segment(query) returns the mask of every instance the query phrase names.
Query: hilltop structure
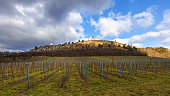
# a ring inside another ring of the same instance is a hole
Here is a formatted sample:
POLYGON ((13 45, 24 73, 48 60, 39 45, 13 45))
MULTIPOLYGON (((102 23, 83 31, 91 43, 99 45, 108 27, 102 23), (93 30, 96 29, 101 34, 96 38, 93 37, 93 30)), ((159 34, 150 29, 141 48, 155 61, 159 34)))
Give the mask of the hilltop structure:
POLYGON ((95 39, 94 36, 93 36, 89 39, 94 40, 100 40, 96 37, 95 39))
POLYGON ((53 45, 53 43, 50 43, 50 45, 53 45))

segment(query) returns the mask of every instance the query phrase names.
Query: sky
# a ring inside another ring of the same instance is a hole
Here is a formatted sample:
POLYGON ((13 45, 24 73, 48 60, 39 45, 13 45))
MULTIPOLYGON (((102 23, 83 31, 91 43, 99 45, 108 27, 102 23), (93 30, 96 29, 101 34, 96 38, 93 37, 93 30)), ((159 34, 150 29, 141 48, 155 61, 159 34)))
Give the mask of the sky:
POLYGON ((150 47, 161 47, 170 48, 170 0, 0 0, 0 51, 28 51, 36 46, 50 45, 50 43, 57 44, 61 44, 67 42, 74 42, 80 40, 88 40, 92 36, 97 37, 102 40, 107 40, 116 41, 121 43, 128 44, 141 48, 150 47))

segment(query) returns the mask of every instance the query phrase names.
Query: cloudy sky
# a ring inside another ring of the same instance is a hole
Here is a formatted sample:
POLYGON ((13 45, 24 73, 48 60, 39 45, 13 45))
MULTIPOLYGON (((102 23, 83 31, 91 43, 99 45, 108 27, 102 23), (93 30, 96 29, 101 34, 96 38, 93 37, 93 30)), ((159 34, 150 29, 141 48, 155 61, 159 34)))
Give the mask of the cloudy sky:
POLYGON ((139 47, 158 47, 162 46, 170 49, 170 0, 0 0, 0 51, 15 51, 19 50, 28 51, 36 46, 40 46, 50 44, 48 43, 58 44, 66 42, 70 42, 77 41, 81 39, 87 39, 93 36, 97 37, 103 40, 115 40, 122 43, 133 45, 139 47))

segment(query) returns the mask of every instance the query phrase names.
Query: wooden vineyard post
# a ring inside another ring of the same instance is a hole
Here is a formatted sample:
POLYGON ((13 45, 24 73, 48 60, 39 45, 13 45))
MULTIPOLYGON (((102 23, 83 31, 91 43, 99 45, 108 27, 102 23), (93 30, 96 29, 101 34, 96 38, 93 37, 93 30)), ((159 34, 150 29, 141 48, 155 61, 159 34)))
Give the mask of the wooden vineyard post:
POLYGON ((143 63, 141 63, 142 65, 142 75, 143 73, 143 63))
POLYGON ((146 75, 147 75, 148 63, 147 61, 146 64, 146 75))
POLYGON ((159 61, 160 68, 160 72, 162 72, 163 68, 162 63, 161 65, 161 61, 159 61))
POLYGON ((10 74, 10 67, 11 63, 8 63, 8 74, 10 74))
POLYGON ((69 64, 71 63, 67 63, 67 74, 69 71, 69 64))
POLYGON ((94 71, 94 61, 93 63, 93 73, 94 71))
POLYGON ((126 70, 127 66, 126 62, 124 62, 124 66, 123 70, 128 71, 126 70))
POLYGON ((154 71, 156 74, 156 66, 155 62, 153 62, 154 71))
POLYGON ((13 65, 16 66, 12 63, 11 62, 11 66, 12 76, 14 80, 13 68, 13 65))
POLYGON ((152 63, 152 69, 154 73, 155 71, 155 67, 154 69, 155 65, 154 67, 154 62, 150 62, 152 63))
POLYGON ((137 67, 138 67, 136 62, 135 67, 135 77, 137 74, 137 67))
POLYGON ((165 62, 163 62, 164 66, 164 73, 165 71, 165 62))
POLYGON ((110 64, 111 68, 111 73, 113 73, 113 68, 114 64, 113 61, 113 57, 111 60, 111 66, 110 64))
POLYGON ((55 63, 55 67, 54 70, 57 71, 56 65, 56 61, 55 63))
POLYGON ((112 64, 113 69, 113 73, 115 73, 117 71, 116 66, 116 61, 113 61, 113 66, 112 64))
POLYGON ((46 63, 46 70, 45 75, 47 80, 47 61, 46 63))
POLYGON ((113 62, 111 58, 110 69, 111 67, 111 73, 113 73, 113 65, 114 67, 113 62))
POLYGON ((2 62, 1 69, 1 74, 3 77, 3 64, 2 62))
POLYGON ((25 75, 24 65, 26 64, 22 63, 22 67, 21 67, 23 71, 24 77, 26 74, 25 75))
POLYGON ((16 75, 16 70, 17 62, 15 64, 15 73, 16 75))
POLYGON ((158 71, 159 70, 160 73, 161 71, 161 65, 159 61, 158 63, 159 67, 158 71))
POLYGON ((86 84, 87 82, 87 77, 88 65, 88 61, 86 64, 86 84))
POLYGON ((99 64, 101 62, 97 62, 96 68, 96 72, 98 72, 99 64))
POLYGON ((113 73, 117 71, 117 63, 118 62, 114 61, 113 69, 113 73))
POLYGON ((42 62, 42 73, 43 71, 43 60, 42 62))
POLYGON ((99 70, 102 65, 101 60, 98 64, 97 72, 99 72, 99 70))
POLYGON ((8 79, 8 64, 10 63, 7 63, 7 74, 6 79, 8 79))
POLYGON ((123 73, 125 64, 123 62, 122 66, 123 65, 122 72, 122 76, 123 78, 123 73))
POLYGON ((120 66, 120 77, 122 77, 121 72, 121 63, 119 64, 120 66))
POLYGON ((130 74, 131 72, 132 66, 132 62, 130 62, 130 74))
POLYGON ((61 83, 62 81, 62 62, 61 64, 61 83))
POLYGON ((59 70, 59 62, 57 62, 57 69, 55 70, 59 70))
POLYGON ((108 79, 108 62, 107 64, 107 70, 106 75, 106 79, 108 79))
POLYGON ((38 72, 41 71, 40 67, 41 69, 40 64, 40 62, 38 62, 38 68, 39 66, 38 70, 39 68, 38 72))
POLYGON ((51 63, 48 62, 49 70, 50 72, 50 67, 51 63))
POLYGON ((102 79, 103 77, 103 61, 102 63, 102 79))
POLYGON ((60 67, 61 61, 59 64, 59 67, 58 67, 60 71, 60 67))
POLYGON ((68 63, 67 66, 67 74, 69 71, 69 67, 70 63, 68 63))
POLYGON ((19 63, 19 74, 20 72, 20 64, 22 63, 19 63))
POLYGON ((59 85, 60 89, 62 85, 62 62, 60 68, 61 66, 60 70, 61 68, 61 76, 59 85))
POLYGON ((65 78, 66 80, 66 63, 64 63, 64 67, 65 73, 64 72, 65 78))
POLYGON ((84 63, 83 66, 83 79, 85 77, 84 74, 84 63))
POLYGON ((80 74, 81 72, 81 61, 80 63, 80 74))
POLYGON ((156 64, 156 76, 157 74, 158 62, 156 64))
POLYGON ((107 63, 105 61, 105 71, 104 71, 106 74, 106 65, 107 63))
POLYGON ((28 85, 28 90, 29 88, 29 64, 28 63, 26 64, 27 68, 27 74, 26 77, 27 75, 28 85))

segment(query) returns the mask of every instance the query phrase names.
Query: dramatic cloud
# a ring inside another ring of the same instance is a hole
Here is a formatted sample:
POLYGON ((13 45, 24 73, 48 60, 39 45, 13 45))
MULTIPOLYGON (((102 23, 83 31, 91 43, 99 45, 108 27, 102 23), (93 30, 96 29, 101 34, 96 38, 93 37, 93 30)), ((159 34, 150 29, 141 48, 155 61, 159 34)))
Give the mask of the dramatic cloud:
POLYGON ((84 29, 79 25, 83 22, 80 13, 70 12, 72 13, 69 13, 68 17, 66 17, 65 21, 60 23, 61 24, 49 25, 44 25, 42 26, 36 25, 36 23, 33 18, 26 17, 24 17, 28 19, 16 18, 7 18, 5 17, 1 20, 2 24, 0 22, 0 30, 1 34, 0 36, 0 40, 3 45, 7 45, 5 46, 7 47, 3 46, 8 49, 12 48, 16 49, 21 48, 27 48, 28 46, 32 46, 44 44, 47 44, 51 42, 56 43, 60 43, 64 41, 72 41, 77 39, 82 36, 83 36, 83 33, 84 29), (10 23, 11 22, 13 23, 10 23))
POLYGON ((83 19, 82 15, 87 14, 85 13, 91 14, 95 14, 107 9, 114 5, 114 2, 111 0, 57 0, 8 0, 10 1, 5 0, 1 0, 0 3, 0 46, 0 51, 3 50, 27 50, 30 48, 32 48, 37 45, 43 45, 51 43, 63 43, 69 41, 74 41, 84 37, 84 29, 81 24, 83 23, 83 19))
POLYGON ((130 12, 126 15, 121 15, 120 13, 116 14, 111 11, 108 15, 108 17, 100 17, 98 21, 93 21, 95 20, 91 19, 91 25, 95 27, 96 31, 99 31, 102 37, 109 37, 107 36, 114 37, 118 37, 119 35, 120 34, 126 32, 130 32, 132 29, 140 27, 138 28, 145 28, 149 27, 154 24, 154 15, 152 13, 154 9, 157 9, 154 7, 149 7, 147 10, 141 13, 135 14, 133 17, 130 12))
POLYGON ((57 20, 58 21, 62 20, 67 16, 70 11, 74 11, 86 13, 93 14, 95 14, 109 8, 114 5, 114 2, 111 0, 66 0, 68 1, 62 0, 50 0, 50 2, 48 1, 45 2, 45 15, 47 15, 49 17, 53 18, 53 20, 57 20))

